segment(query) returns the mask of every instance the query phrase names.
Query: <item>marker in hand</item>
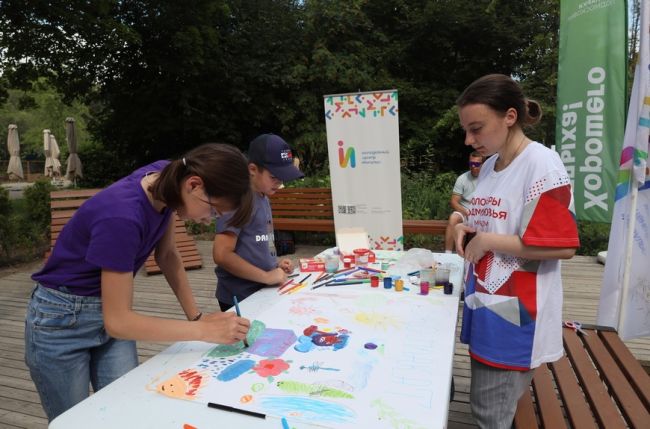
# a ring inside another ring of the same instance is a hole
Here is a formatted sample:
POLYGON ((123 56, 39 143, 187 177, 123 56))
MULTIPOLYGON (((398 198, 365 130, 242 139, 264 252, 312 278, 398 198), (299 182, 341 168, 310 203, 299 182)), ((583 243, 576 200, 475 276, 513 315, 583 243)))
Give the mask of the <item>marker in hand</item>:
MULTIPOLYGON (((236 313, 238 317, 241 317, 241 313, 239 307, 238 300, 236 296, 233 296, 234 305, 235 307, 236 313)), ((249 345, 246 338, 244 338, 243 341, 245 347, 249 347, 249 345)))

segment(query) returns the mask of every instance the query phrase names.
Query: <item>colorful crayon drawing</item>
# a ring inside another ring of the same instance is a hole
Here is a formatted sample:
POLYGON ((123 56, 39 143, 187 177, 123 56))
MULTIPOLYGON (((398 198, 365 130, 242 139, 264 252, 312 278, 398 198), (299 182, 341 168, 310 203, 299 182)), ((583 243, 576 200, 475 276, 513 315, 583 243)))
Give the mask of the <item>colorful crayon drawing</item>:
MULTIPOLYGON (((216 346, 205 354, 204 357, 214 358, 218 358, 238 355, 244 351, 245 347, 242 341, 234 344, 221 344, 216 346)), ((252 345, 256 342, 257 338, 265 331, 266 327, 264 323, 258 320, 253 320, 247 336, 248 343, 252 345)))
POLYGON ((186 369, 174 375, 170 378, 162 382, 156 386, 156 391, 159 393, 169 397, 180 399, 195 400, 199 391, 204 386, 208 378, 205 373, 192 369, 186 369))
POLYGON ((286 373, 289 368, 292 361, 286 361, 282 359, 266 359, 259 362, 253 367, 251 372, 255 373, 261 377, 265 377, 269 382, 273 382, 274 378, 282 373, 286 373))
POLYGON ((302 370, 307 370, 311 372, 316 372, 320 370, 333 371, 340 371, 340 369, 338 368, 325 367, 323 366, 323 362, 315 362, 310 365, 304 365, 300 366, 301 371, 302 370))
POLYGON ((347 406, 332 401, 300 396, 262 396, 259 401, 261 409, 267 414, 282 415, 298 418, 302 420, 320 422, 324 424, 353 422, 356 415, 355 411, 347 406))
POLYGON ((401 328, 399 320, 388 314, 383 313, 369 312, 360 312, 355 315, 356 321, 362 324, 371 326, 375 328, 380 329, 385 331, 391 328, 401 328))
POLYGON ((230 349, 217 345, 202 355, 194 367, 188 367, 157 385, 155 391, 166 396, 200 402, 213 402, 295 421, 297 427, 302 422, 340 429, 355 429, 369 427, 383 429, 427 427, 436 404, 432 393, 436 382, 430 375, 436 356, 435 331, 439 329, 453 330, 455 326, 442 326, 436 317, 440 310, 434 299, 394 294, 367 288, 367 291, 321 291, 316 298, 307 294, 286 297, 259 314, 251 329, 256 331, 249 347, 230 349), (309 308, 309 311, 295 311, 296 308, 309 308))
POLYGON ((297 315, 307 315, 314 314, 316 313, 316 309, 312 306, 307 306, 298 304, 293 306, 289 309, 290 313, 297 315))
MULTIPOLYGON (((351 398, 355 398, 352 394, 344 390, 335 387, 331 387, 327 382, 321 382, 308 384, 295 381, 280 381, 276 383, 278 388, 283 392, 294 394, 298 394, 307 395, 311 397, 351 398)), ((353 387, 346 383, 337 381, 336 383, 330 382, 329 383, 344 387, 349 390, 353 390, 353 387)))
POLYGON ((344 348, 348 343, 350 331, 339 327, 336 332, 328 332, 323 330, 319 330, 317 325, 311 325, 303 331, 303 335, 298 338, 298 342, 294 347, 295 350, 305 353, 313 350, 315 346, 322 347, 331 347, 331 349, 335 351, 344 348))
POLYGON ((380 399, 377 399, 370 404, 378 409, 378 416, 382 419, 389 421, 392 427, 397 428, 422 429, 427 429, 429 426, 424 426, 404 415, 393 407, 390 406, 380 399))
POLYGON ((248 359, 244 359, 236 361, 227 367, 221 372, 217 375, 217 380, 225 382, 233 380, 237 378, 241 375, 252 369, 256 365, 255 361, 248 359))
POLYGON ((267 328, 260 334, 247 350, 248 353, 264 357, 273 357, 283 355, 286 350, 293 345, 297 338, 294 332, 288 329, 279 329, 267 328))

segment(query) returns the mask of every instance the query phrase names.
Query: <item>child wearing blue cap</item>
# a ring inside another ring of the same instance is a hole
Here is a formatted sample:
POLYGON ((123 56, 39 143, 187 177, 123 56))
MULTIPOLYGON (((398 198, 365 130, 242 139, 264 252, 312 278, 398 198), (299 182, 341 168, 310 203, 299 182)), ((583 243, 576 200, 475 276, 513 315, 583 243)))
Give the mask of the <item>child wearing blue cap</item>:
POLYGON ((277 285, 286 281, 288 273, 293 271, 293 262, 289 259, 277 259, 274 242, 272 213, 269 198, 285 183, 305 176, 294 164, 292 151, 289 145, 279 136, 272 134, 262 134, 250 142, 248 154, 251 185, 254 195, 254 206, 250 221, 240 228, 229 225, 230 214, 226 213, 217 220, 216 233, 213 248, 213 257, 217 266, 215 270, 219 283, 215 294, 223 312, 233 306, 235 295, 240 301, 264 287, 277 285))

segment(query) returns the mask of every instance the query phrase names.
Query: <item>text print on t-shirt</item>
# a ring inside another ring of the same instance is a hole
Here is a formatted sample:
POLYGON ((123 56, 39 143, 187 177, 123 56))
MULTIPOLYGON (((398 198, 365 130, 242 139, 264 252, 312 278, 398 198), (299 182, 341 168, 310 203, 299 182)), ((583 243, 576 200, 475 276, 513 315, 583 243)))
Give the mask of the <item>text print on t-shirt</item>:
POLYGON ((479 216, 492 218, 506 220, 508 215, 507 211, 495 209, 501 205, 501 198, 492 197, 482 198, 475 197, 470 200, 472 206, 469 211, 469 216, 474 217, 479 217, 479 216))

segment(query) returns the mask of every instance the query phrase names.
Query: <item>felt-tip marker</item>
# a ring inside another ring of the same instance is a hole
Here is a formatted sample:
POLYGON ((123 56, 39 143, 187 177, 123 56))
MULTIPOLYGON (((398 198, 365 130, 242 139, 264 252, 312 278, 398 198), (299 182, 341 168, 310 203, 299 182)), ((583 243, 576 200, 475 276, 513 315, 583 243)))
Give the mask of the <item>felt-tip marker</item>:
MULTIPOLYGON (((233 296, 234 305, 235 307, 236 313, 238 317, 241 317, 241 312, 240 312, 238 300, 236 296, 233 296)), ((246 338, 244 338, 243 341, 245 347, 250 347, 246 338)))
POLYGON ((357 280, 353 281, 334 282, 326 283, 325 285, 326 287, 337 286, 350 285, 366 283, 365 281, 360 280, 357 280))
POLYGON ((208 407, 217 409, 225 411, 233 412, 260 418, 265 419, 267 415, 260 413, 256 412, 237 408, 225 405, 215 403, 211 402, 208 402, 208 407))

